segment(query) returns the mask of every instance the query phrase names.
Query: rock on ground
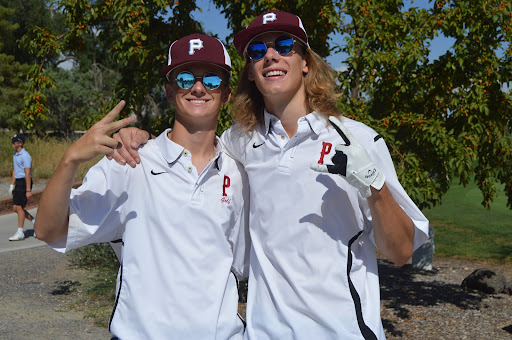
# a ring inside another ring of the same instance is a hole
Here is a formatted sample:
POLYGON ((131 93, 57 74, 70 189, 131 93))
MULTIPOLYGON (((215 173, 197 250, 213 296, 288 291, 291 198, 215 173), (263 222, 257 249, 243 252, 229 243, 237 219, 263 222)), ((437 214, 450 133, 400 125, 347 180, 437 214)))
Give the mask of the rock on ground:
POLYGON ((461 287, 462 280, 477 268, 486 267, 504 275, 508 280, 512 280, 512 264, 494 265, 472 261, 447 258, 434 258, 434 271, 422 271, 416 270, 409 264, 399 268, 384 260, 379 260, 379 269, 381 288, 381 315, 387 338, 392 339, 420 339, 424 340, 451 339, 512 339, 512 296, 507 294, 487 294, 479 292, 465 292, 461 287))

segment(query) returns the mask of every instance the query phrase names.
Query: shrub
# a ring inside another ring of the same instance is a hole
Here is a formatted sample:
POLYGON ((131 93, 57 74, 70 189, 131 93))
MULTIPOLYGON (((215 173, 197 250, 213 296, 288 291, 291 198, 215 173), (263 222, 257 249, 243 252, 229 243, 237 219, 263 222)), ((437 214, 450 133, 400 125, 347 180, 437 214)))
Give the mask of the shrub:
POLYGON ((119 262, 112 248, 109 243, 102 243, 98 244, 92 244, 85 246, 72 250, 69 254, 70 259, 73 264, 79 267, 86 268, 97 268, 112 269, 116 271, 119 266, 119 262))
MULTIPOLYGON (((28 135, 25 144, 25 148, 32 157, 32 176, 35 182, 39 179, 50 179, 67 148, 71 145, 73 141, 56 137, 40 137, 33 135, 28 135)), ((13 168, 12 159, 13 150, 10 138, 14 135, 14 132, 0 131, 0 140, 3 141, 0 145, 0 177, 11 177, 13 168)), ((101 156, 98 157, 86 163, 80 165, 75 180, 82 180, 89 168, 100 160, 101 156)))

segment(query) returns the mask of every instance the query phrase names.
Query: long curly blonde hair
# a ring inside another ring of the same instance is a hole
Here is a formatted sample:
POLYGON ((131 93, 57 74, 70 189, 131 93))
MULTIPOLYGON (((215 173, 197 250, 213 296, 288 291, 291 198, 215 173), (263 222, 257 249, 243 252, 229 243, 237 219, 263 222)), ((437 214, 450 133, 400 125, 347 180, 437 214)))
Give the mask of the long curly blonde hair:
MULTIPOLYGON (((337 97, 335 93, 335 81, 332 68, 316 53, 308 47, 304 53, 304 57, 308 66, 308 73, 304 75, 307 108, 311 111, 315 111, 326 117, 331 115, 340 116, 341 114, 336 105, 337 97)), ((246 59, 245 65, 240 73, 236 93, 235 93, 231 110, 233 121, 239 124, 248 132, 254 130, 256 124, 265 122, 263 114, 265 106, 263 96, 257 88, 254 81, 250 81, 248 77, 250 65, 250 60, 246 59)))

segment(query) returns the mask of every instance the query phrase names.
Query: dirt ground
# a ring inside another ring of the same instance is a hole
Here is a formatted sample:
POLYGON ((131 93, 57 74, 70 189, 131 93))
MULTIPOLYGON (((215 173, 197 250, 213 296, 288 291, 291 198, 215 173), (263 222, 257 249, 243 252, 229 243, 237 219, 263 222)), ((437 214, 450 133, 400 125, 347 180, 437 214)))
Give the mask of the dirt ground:
POLYGON ((476 292, 465 292, 461 287, 462 280, 475 270, 481 268, 488 268, 505 276, 508 281, 512 282, 512 264, 500 265, 493 265, 482 262, 448 258, 435 258, 433 271, 417 271, 409 264, 399 268, 384 260, 379 260, 379 272, 381 292, 381 317, 388 339, 494 339, 512 339, 512 295, 502 294, 487 294, 476 292))
POLYGON ((0 338, 9 340, 26 339, 110 339, 110 334, 106 326, 100 327, 94 325, 94 319, 86 318, 86 314, 78 303, 83 303, 81 299, 84 284, 93 274, 84 270, 70 268, 67 256, 56 252, 47 246, 0 253, 0 311, 0 338))

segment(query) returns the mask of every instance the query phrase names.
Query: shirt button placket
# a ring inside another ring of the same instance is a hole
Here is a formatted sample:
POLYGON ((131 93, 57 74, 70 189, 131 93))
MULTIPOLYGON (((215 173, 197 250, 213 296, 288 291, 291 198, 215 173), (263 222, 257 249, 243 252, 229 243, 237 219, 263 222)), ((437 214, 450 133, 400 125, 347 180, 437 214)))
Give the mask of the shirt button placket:
MULTIPOLYGON (((188 150, 184 150, 182 154, 185 158, 187 158, 190 163, 191 161, 190 156, 190 152, 188 150)), ((191 165, 188 165, 186 168, 187 172, 190 173, 192 172, 193 168, 191 165)))
POLYGON ((198 177, 197 179, 192 172, 193 172, 194 168, 191 163, 191 155, 189 151, 185 149, 182 153, 182 157, 186 158, 187 166, 185 162, 185 170, 194 177, 194 181, 193 185, 191 182, 192 188, 191 187, 192 191, 191 201, 195 204, 200 204, 202 201, 202 189, 198 181, 198 177))

